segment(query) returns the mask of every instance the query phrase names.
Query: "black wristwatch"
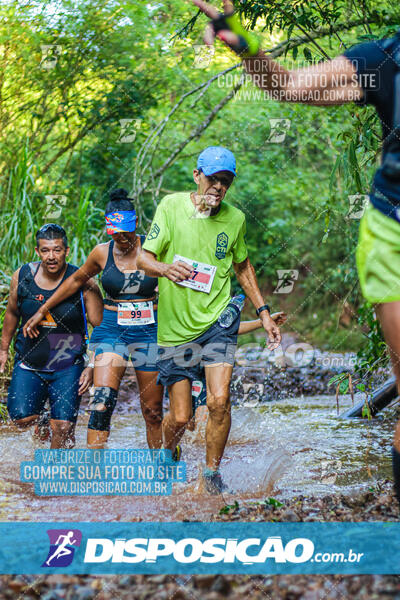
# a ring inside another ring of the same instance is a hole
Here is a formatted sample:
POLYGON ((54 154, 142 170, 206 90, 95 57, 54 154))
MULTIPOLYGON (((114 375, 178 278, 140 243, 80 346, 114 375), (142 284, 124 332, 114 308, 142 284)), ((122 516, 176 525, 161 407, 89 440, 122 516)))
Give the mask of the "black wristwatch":
POLYGON ((256 308, 256 313, 258 317, 262 311, 266 310, 270 313, 271 313, 270 308, 267 304, 262 306, 257 309, 256 308))

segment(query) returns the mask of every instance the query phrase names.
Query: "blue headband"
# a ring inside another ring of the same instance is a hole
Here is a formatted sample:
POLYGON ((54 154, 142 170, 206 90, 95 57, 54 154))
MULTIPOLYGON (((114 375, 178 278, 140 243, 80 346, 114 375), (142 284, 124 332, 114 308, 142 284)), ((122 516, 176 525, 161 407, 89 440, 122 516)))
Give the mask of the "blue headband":
POLYGON ((136 213, 134 209, 130 211, 121 211, 110 213, 105 215, 107 227, 107 233, 110 235, 121 232, 132 232, 136 230, 136 213))

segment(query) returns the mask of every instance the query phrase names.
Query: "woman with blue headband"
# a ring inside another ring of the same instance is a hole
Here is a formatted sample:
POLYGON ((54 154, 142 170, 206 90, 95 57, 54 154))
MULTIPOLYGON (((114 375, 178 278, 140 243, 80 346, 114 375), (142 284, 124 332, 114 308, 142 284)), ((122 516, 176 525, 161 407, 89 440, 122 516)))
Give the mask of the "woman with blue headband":
MULTIPOLYGON (((137 219, 135 209, 125 189, 117 189, 111 193, 106 209, 107 233, 113 237, 110 242, 98 244, 89 255, 84 265, 65 281, 41 309, 42 313, 48 310, 80 289, 89 278, 101 273, 101 282, 105 292, 103 321, 100 326, 93 328, 89 347, 95 351, 94 374, 94 384, 95 392, 91 407, 87 441, 90 448, 103 448, 109 437, 111 417, 115 407, 120 383, 130 357, 134 366, 138 383, 142 411, 146 424, 147 441, 150 448, 160 448, 162 444, 161 428, 163 387, 157 384, 156 362, 158 349, 157 344, 157 308, 155 304, 157 279, 147 276, 135 265, 145 236, 136 235, 137 219)), ((37 337, 38 312, 25 326, 24 333, 32 337, 37 337)))

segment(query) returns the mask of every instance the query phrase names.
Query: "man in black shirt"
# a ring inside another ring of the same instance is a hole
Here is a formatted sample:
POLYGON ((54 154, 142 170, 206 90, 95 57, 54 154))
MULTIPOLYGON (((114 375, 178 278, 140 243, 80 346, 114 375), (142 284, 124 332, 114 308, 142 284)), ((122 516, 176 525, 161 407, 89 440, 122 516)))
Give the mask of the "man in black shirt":
POLYGON ((25 338, 22 330, 25 323, 54 292, 57 286, 78 268, 66 262, 69 250, 66 234, 61 226, 54 224, 46 224, 36 234, 36 252, 40 260, 23 265, 12 276, 8 303, 6 309, 0 346, 0 372, 3 372, 8 358, 10 344, 16 332, 14 365, 12 378, 8 392, 8 411, 11 419, 18 428, 24 429, 37 423, 48 398, 50 405, 51 448, 61 448, 72 447, 74 440, 74 432, 81 396, 93 382, 93 367, 84 368, 85 338, 85 311, 92 325, 99 325, 102 319, 103 303, 100 290, 94 280, 89 281, 84 290, 46 314, 40 324, 38 337, 34 339, 25 338))
MULTIPOLYGON (((381 323, 385 339, 389 347, 400 394, 400 35, 390 39, 377 40, 356 45, 334 59, 304 68, 289 71, 272 59, 261 50, 256 36, 243 28, 229 0, 224 0, 224 14, 202 0, 192 0, 211 20, 205 35, 206 43, 211 44, 216 36, 220 39, 242 58, 246 71, 252 76, 253 82, 265 92, 267 98, 288 102, 298 102, 315 105, 337 105, 349 102, 355 102, 360 105, 373 104, 381 121, 383 142, 382 163, 374 177, 370 195, 370 203, 360 225, 360 236, 357 252, 357 263, 361 287, 365 297, 376 306, 376 312, 381 323)), ((396 428, 392 453, 396 495, 400 502, 400 421, 396 428)))

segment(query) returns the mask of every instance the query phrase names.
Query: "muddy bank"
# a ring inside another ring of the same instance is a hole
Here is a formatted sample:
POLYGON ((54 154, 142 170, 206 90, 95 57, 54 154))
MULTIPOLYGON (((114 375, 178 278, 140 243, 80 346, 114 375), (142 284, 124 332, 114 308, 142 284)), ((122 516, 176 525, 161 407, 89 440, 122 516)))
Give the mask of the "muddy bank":
POLYGON ((394 494, 392 480, 374 480, 368 490, 350 494, 337 493, 321 497, 298 495, 287 500, 283 499, 269 498, 262 502, 243 504, 229 504, 214 517, 216 521, 276 522, 314 522, 339 521, 354 522, 377 521, 398 521, 400 517, 400 507, 394 494))
POLYGON ((133 575, 129 576, 76 576, 52 575, 47 577, 29 576, 0 576, 0 592, 2 598, 40 598, 44 600, 167 600, 244 600, 342 600, 353 598, 359 600, 376 600, 384 598, 393 598, 397 600, 400 596, 400 577, 393 575, 380 576, 376 575, 326 575, 228 576, 219 575, 179 576, 164 575, 156 576, 133 575))
POLYGON ((330 368, 323 367, 314 362, 310 365, 302 367, 282 367, 269 364, 265 366, 235 366, 233 374, 231 388, 231 398, 233 404, 243 401, 254 403, 280 400, 288 396, 311 396, 321 394, 334 393, 334 388, 328 385, 330 379, 339 372, 330 368))
MULTIPOLYGON (((231 393, 233 403, 247 400, 254 403, 279 400, 288 396, 311 396, 321 394, 334 394, 336 385, 329 385, 330 378, 342 373, 350 373, 354 379, 358 378, 355 373, 356 353, 333 353, 312 348, 308 343, 292 343, 292 338, 287 334, 283 338, 282 347, 278 352, 270 353, 258 346, 253 347, 246 346, 239 348, 236 354, 236 361, 232 376, 231 393)), ((391 371, 390 367, 375 369, 370 379, 371 389, 375 389, 391 376, 391 371)))

